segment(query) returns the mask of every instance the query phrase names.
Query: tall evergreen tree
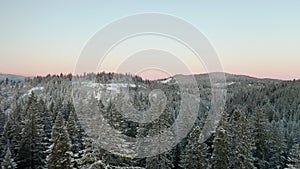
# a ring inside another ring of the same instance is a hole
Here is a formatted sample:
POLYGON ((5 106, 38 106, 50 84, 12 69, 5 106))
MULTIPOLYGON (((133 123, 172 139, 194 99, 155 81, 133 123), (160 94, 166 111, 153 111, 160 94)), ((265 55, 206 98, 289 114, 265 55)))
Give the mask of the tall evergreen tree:
POLYGON ((94 144, 92 139, 85 135, 83 145, 84 143, 84 149, 82 150, 81 151, 82 156, 77 161, 79 168, 86 169, 84 168, 88 168, 93 164, 102 159, 102 154, 100 150, 100 147, 96 146, 96 144, 94 144))
POLYGON ((269 134, 268 123, 264 113, 263 112, 260 108, 256 108, 252 118, 252 130, 254 141, 255 146, 255 150, 253 151, 253 155, 255 159, 255 166, 258 168, 264 169, 268 169, 269 167, 269 163, 268 159, 269 153, 269 134))
POLYGON ((2 168, 3 169, 15 169, 17 165, 13 158, 12 157, 12 156, 9 146, 6 147, 8 147, 4 158, 1 164, 2 168))
POLYGON ((219 125, 216 130, 213 146, 213 157, 212 155, 213 168, 220 169, 218 168, 226 169, 230 167, 230 150, 229 148, 231 143, 230 126, 228 122, 228 116, 226 112, 224 112, 222 118, 219 123, 219 125))
POLYGON ((73 157, 75 160, 73 162, 73 166, 76 167, 77 167, 76 159, 80 158, 79 157, 79 153, 81 146, 80 130, 76 120, 75 113, 74 111, 71 111, 69 115, 68 121, 67 124, 67 130, 69 134, 71 143, 71 149, 73 157))
POLYGON ((144 168, 149 169, 154 169, 152 168, 159 169, 172 169, 174 167, 173 165, 172 152, 164 152, 166 153, 162 153, 152 157, 147 157, 146 160, 146 167, 144 168))
POLYGON ((289 169, 299 169, 300 167, 300 151, 299 144, 294 144, 291 151, 289 158, 289 163, 288 165, 289 169))
POLYGON ((44 101, 42 100, 39 101, 39 108, 41 113, 42 111, 42 118, 44 126, 44 134, 43 143, 45 147, 45 151, 44 158, 45 158, 45 160, 48 155, 47 149, 48 149, 51 144, 51 134, 53 125, 53 121, 54 117, 53 118, 53 113, 46 108, 46 105, 44 101))
POLYGON ((18 167, 26 169, 27 168, 44 168, 45 166, 44 152, 45 148, 43 142, 42 142, 44 134, 43 133, 43 122, 41 118, 41 114, 38 109, 37 101, 36 96, 32 92, 27 102, 25 116, 23 122, 23 128, 21 132, 21 139, 19 143, 18 162, 18 167))
POLYGON ((21 139, 21 135, 20 134, 22 129, 21 122, 21 112, 22 114, 21 106, 18 104, 16 104, 16 106, 14 110, 10 113, 4 130, 4 138, 6 142, 2 144, 5 145, 6 145, 8 141, 10 149, 13 158, 16 158, 16 156, 18 152, 18 145, 21 139))
MULTIPOLYGON (((174 167, 174 152, 171 150, 166 152, 162 152, 163 149, 162 146, 167 146, 171 147, 173 145, 175 138, 175 136, 173 132, 167 132, 163 129, 169 127, 170 123, 173 119, 173 115, 172 112, 167 109, 166 109, 160 117, 160 118, 154 121, 152 127, 148 132, 148 136, 151 137, 155 137, 153 136, 157 135, 159 136, 155 138, 158 140, 151 140, 154 142, 151 144, 157 144, 157 148, 146 150, 144 151, 152 152, 150 151, 157 153, 157 152, 161 152, 161 153, 155 156, 146 158, 146 167, 147 169, 152 168, 156 168, 160 169, 164 168, 165 169, 169 169, 174 167), (163 135, 158 135, 158 134, 162 134, 163 135)), ((160 106, 160 103, 156 103, 156 106, 160 106)), ((156 113, 158 112, 153 112, 156 113)))
POLYGON ((232 129, 232 138, 231 145, 230 150, 231 148, 231 153, 232 159, 231 157, 232 168, 239 169, 250 169, 254 168, 254 159, 252 155, 252 151, 254 150, 254 141, 251 134, 250 125, 248 120, 247 119, 245 114, 239 110, 237 110, 233 113, 231 121, 232 129))
POLYGON ((208 146, 204 143, 200 143, 198 139, 201 132, 201 130, 199 126, 196 126, 190 134, 189 139, 188 137, 188 142, 183 152, 180 157, 180 167, 182 167, 184 169, 190 169, 201 168, 205 169, 208 168, 208 146))
POLYGON ((273 121, 270 125, 270 132, 271 130, 270 136, 271 134, 270 140, 269 138, 271 144, 269 144, 270 152, 270 161, 269 159, 270 168, 284 168, 284 167, 286 163, 286 159, 287 153, 286 154, 287 149, 287 145, 286 140, 284 136, 283 128, 282 123, 273 121))
POLYGON ((52 145, 50 146, 49 155, 47 158, 47 167, 50 169, 70 169, 72 168, 71 161, 71 153, 70 151, 71 145, 68 132, 64 124, 64 120, 61 113, 59 112, 58 111, 57 115, 52 131, 52 137, 51 139, 52 145))

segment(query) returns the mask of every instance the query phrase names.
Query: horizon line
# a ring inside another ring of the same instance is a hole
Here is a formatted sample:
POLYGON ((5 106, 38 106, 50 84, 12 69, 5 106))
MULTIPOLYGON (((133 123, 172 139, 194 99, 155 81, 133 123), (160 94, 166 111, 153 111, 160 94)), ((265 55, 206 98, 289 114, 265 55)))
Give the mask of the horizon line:
MULTIPOLYGON (((294 78, 288 79, 269 77, 260 77, 253 75, 245 74, 241 73, 223 72, 214 72, 198 73, 186 74, 182 73, 175 74, 175 75, 162 78, 158 77, 154 79, 148 79, 144 77, 139 75, 133 74, 130 72, 120 73, 122 72, 108 72, 103 71, 99 72, 85 72, 86 74, 95 73, 95 74, 100 73, 111 73, 124 74, 129 74, 134 76, 138 76, 142 78, 144 80, 161 80, 176 76, 177 75, 189 76, 190 75, 202 75, 214 73, 222 73, 231 75, 242 76, 247 76, 252 78, 261 79, 267 79, 274 80, 287 81, 300 80, 300 78, 294 78)), ((45 77, 49 75, 52 76, 60 76, 61 74, 65 75, 72 74, 72 76, 76 75, 70 72, 52 73, 45 74, 43 75, 39 74, 33 75, 24 74, 12 73, 8 73, 0 72, 0 75, 13 75, 27 77, 36 77, 38 76, 45 77)), ((77 74, 80 75, 84 75, 82 74, 77 74)))

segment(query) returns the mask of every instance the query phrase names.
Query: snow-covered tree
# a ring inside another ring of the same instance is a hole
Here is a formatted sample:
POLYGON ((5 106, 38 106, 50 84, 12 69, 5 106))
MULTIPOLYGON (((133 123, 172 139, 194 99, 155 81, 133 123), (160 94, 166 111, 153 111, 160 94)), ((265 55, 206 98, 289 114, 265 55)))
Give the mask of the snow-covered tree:
POLYGON ((75 116, 76 116, 74 111, 71 111, 69 115, 69 117, 67 123, 67 130, 69 134, 71 143, 71 149, 73 157, 75 160, 73 162, 73 166, 76 167, 77 167, 76 159, 80 158, 79 157, 79 153, 81 146, 80 130, 75 116))
POLYGON ((219 125, 216 130, 213 146, 213 153, 212 157, 213 167, 217 169, 221 168, 223 169, 224 168, 225 169, 230 167, 230 161, 231 157, 230 153, 231 139, 230 130, 230 126, 228 122, 228 116, 226 112, 224 112, 222 116, 222 118, 219 123, 219 125))
POLYGON ((146 169, 154 169, 152 168, 161 169, 172 169, 174 167, 173 163, 173 159, 172 152, 165 152, 152 157, 147 157, 146 160, 146 169))
POLYGON ((286 140, 284 136, 283 125, 280 121, 278 122, 272 121, 272 123, 270 125, 270 129, 271 133, 270 134, 271 136, 269 140, 270 140, 269 148, 270 150, 270 161, 269 159, 270 168, 282 168, 285 166, 287 153, 287 145, 286 140))
POLYGON ((6 147, 8 147, 4 158, 1 164, 1 169, 15 169, 17 165, 13 158, 12 157, 12 156, 9 146, 6 147))
POLYGON ((254 150, 254 141, 251 134, 251 131, 249 122, 246 116, 242 111, 238 110, 237 110, 233 113, 231 121, 232 129, 232 138, 230 150, 231 154, 231 167, 237 169, 250 169, 254 168, 254 159, 252 155, 252 151, 254 150))
POLYGON ((82 156, 78 159, 77 160, 78 167, 83 169, 88 168, 93 164, 102 159, 102 155, 100 151, 100 147, 96 146, 92 139, 87 136, 84 137, 84 143, 83 141, 84 149, 80 151, 81 155, 82 156))
MULTIPOLYGON (((10 146, 10 150, 14 158, 15 158, 18 152, 19 146, 18 146, 21 139, 21 135, 20 134, 22 129, 21 122, 21 117, 22 113, 21 106, 18 104, 17 104, 14 110, 10 113, 6 124, 4 130, 3 134, 4 138, 3 138, 5 142, 1 143, 5 146, 8 142, 10 146)), ((5 151, 4 149, 3 151, 5 151)))
POLYGON ((44 127, 44 134, 43 143, 45 147, 45 158, 44 156, 45 160, 48 154, 47 150, 51 144, 51 134, 54 121, 53 123, 54 116, 53 118, 53 113, 46 108, 46 105, 44 101, 42 100, 39 101, 40 112, 42 112, 42 116, 44 127))
POLYGON ((201 132, 201 130, 199 126, 196 126, 190 134, 189 139, 188 137, 188 142, 180 157, 180 167, 182 167, 184 169, 188 169, 201 168, 206 169, 208 166, 208 145, 207 147, 206 143, 200 143, 198 139, 201 132))
POLYGON ((294 144, 292 148, 291 152, 289 156, 288 168, 291 169, 299 169, 300 167, 300 151, 299 144, 294 144))
POLYGON ((270 135, 269 134, 268 123, 266 117, 264 113, 260 108, 256 108, 256 109, 252 117, 252 127, 251 125, 252 130, 252 134, 254 141, 255 149, 253 155, 255 159, 255 165, 257 168, 268 169, 269 167, 269 163, 268 159, 269 155, 269 139, 270 135))
POLYGON ((146 158, 146 168, 148 169, 152 168, 165 169, 170 169, 174 167, 174 154, 173 150, 166 151, 167 152, 162 152, 162 150, 166 150, 161 147, 172 147, 172 146, 174 142, 174 133, 165 131, 164 129, 168 127, 169 127, 170 123, 173 119, 173 115, 171 111, 169 111, 166 109, 160 117, 159 119, 154 122, 153 121, 153 126, 148 126, 149 128, 147 137, 152 137, 152 143, 149 144, 157 144, 157 147, 152 149, 147 149, 143 151, 148 152, 151 154, 156 154, 160 152, 158 155, 146 158))
POLYGON ((71 161, 71 150, 70 152, 71 145, 68 132, 64 124, 64 120, 61 113, 59 112, 58 111, 57 115, 52 131, 52 136, 51 140, 52 144, 50 147, 49 151, 49 155, 47 158, 47 167, 50 169, 70 169, 72 168, 71 161))
POLYGON ((21 138, 19 143, 18 160, 18 167, 23 168, 43 168, 45 167, 45 163, 44 154, 45 146, 42 141, 43 141, 43 135, 44 137, 43 128, 43 122, 41 116, 41 114, 38 109, 37 101, 36 96, 32 92, 29 98, 28 97, 28 102, 27 102, 25 114, 23 122, 23 128, 21 132, 21 138))

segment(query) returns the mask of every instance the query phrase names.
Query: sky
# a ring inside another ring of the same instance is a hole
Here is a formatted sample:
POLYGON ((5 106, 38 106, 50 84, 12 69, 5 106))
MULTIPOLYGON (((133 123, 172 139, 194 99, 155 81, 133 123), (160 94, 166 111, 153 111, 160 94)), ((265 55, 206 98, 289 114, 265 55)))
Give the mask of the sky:
MULTIPOLYGON (((84 47, 94 34, 114 21, 127 16, 148 12, 166 14, 178 17, 191 24, 199 30, 209 41, 214 48, 225 72, 237 74, 243 74, 263 78, 290 79, 300 79, 300 1, 296 0, 285 1, 271 0, 262 1, 258 0, 244 1, 233 0, 223 1, 179 1, 169 0, 161 1, 157 0, 145 1, 132 0, 128 1, 115 0, 107 1, 66 1, 54 0, 50 1, 38 0, 18 1, 13 0, 9 1, 0 1, 0 73, 6 73, 32 76, 64 73, 73 73, 80 55, 84 47)), ((99 70, 114 71, 119 68, 125 71, 131 71, 128 69, 142 64, 129 57, 128 66, 117 65, 116 62, 123 62, 117 57, 111 56, 99 70), (115 68, 110 68, 115 64, 115 68)), ((162 69, 146 68, 135 71, 141 75, 153 78, 160 78, 171 73, 162 69)), ((183 60, 185 65, 193 73, 205 72, 205 65, 199 65, 188 59, 188 53, 178 55, 179 60, 183 60)), ((168 45, 167 40, 154 38, 153 41, 164 42, 168 45)), ((131 44, 138 43, 138 39, 132 39, 131 44)), ((173 64, 167 64, 166 69, 171 69, 173 64)), ((183 69, 178 69, 174 73, 180 73, 183 69)), ((166 58, 161 62, 169 62, 166 58)), ((140 56, 136 53, 133 57, 140 56)), ((167 53, 165 58, 170 57, 167 53)), ((152 59, 159 59, 157 56, 152 59)), ((154 37, 149 37, 146 41, 154 37)))

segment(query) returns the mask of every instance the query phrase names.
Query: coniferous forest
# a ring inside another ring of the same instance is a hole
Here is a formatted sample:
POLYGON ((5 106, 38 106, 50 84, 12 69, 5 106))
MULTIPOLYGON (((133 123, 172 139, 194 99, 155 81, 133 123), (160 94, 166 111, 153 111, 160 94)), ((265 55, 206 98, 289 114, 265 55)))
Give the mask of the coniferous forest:
MULTIPOLYGON (((183 89, 178 86, 175 79, 186 75, 177 75, 163 80, 145 80, 140 77, 127 74, 106 73, 102 72, 74 76, 67 74, 27 77, 23 80, 12 80, 8 78, 0 81, 0 162, 2 169, 36 169, 47 168, 51 169, 88 168, 135 168, 158 169, 250 169, 254 168, 263 169, 276 169, 281 168, 300 169, 300 80, 285 81, 270 79, 259 79, 241 75, 226 74, 226 103, 218 125, 209 138, 203 142, 198 141, 205 118, 209 111, 211 104, 211 86, 208 74, 194 75, 200 92, 199 111, 198 116, 187 136, 169 151, 151 157, 139 158, 131 158, 116 154, 103 148, 103 147, 80 121, 80 112, 101 113, 109 125, 120 133, 133 138, 148 137, 162 130, 171 126, 179 113, 182 90, 188 90, 188 84, 183 89), (151 122, 140 124, 126 119, 120 111, 118 105, 126 105, 126 101, 121 104, 123 96, 119 91, 125 88, 129 90, 129 101, 137 111, 148 110, 152 102, 149 93, 156 88, 164 91, 166 104, 162 114, 151 122), (84 89, 92 88, 93 92, 86 90, 74 90, 74 78, 79 79, 84 89), (85 97, 79 97, 83 92, 85 97), (96 110, 89 109, 96 106, 96 110)), ((109 140, 110 144, 114 145, 117 150, 121 140, 109 140)), ((98 137, 105 138, 113 134, 108 131, 107 133, 98 133, 98 137)), ((122 144, 122 148, 130 150, 130 145, 122 144)))

